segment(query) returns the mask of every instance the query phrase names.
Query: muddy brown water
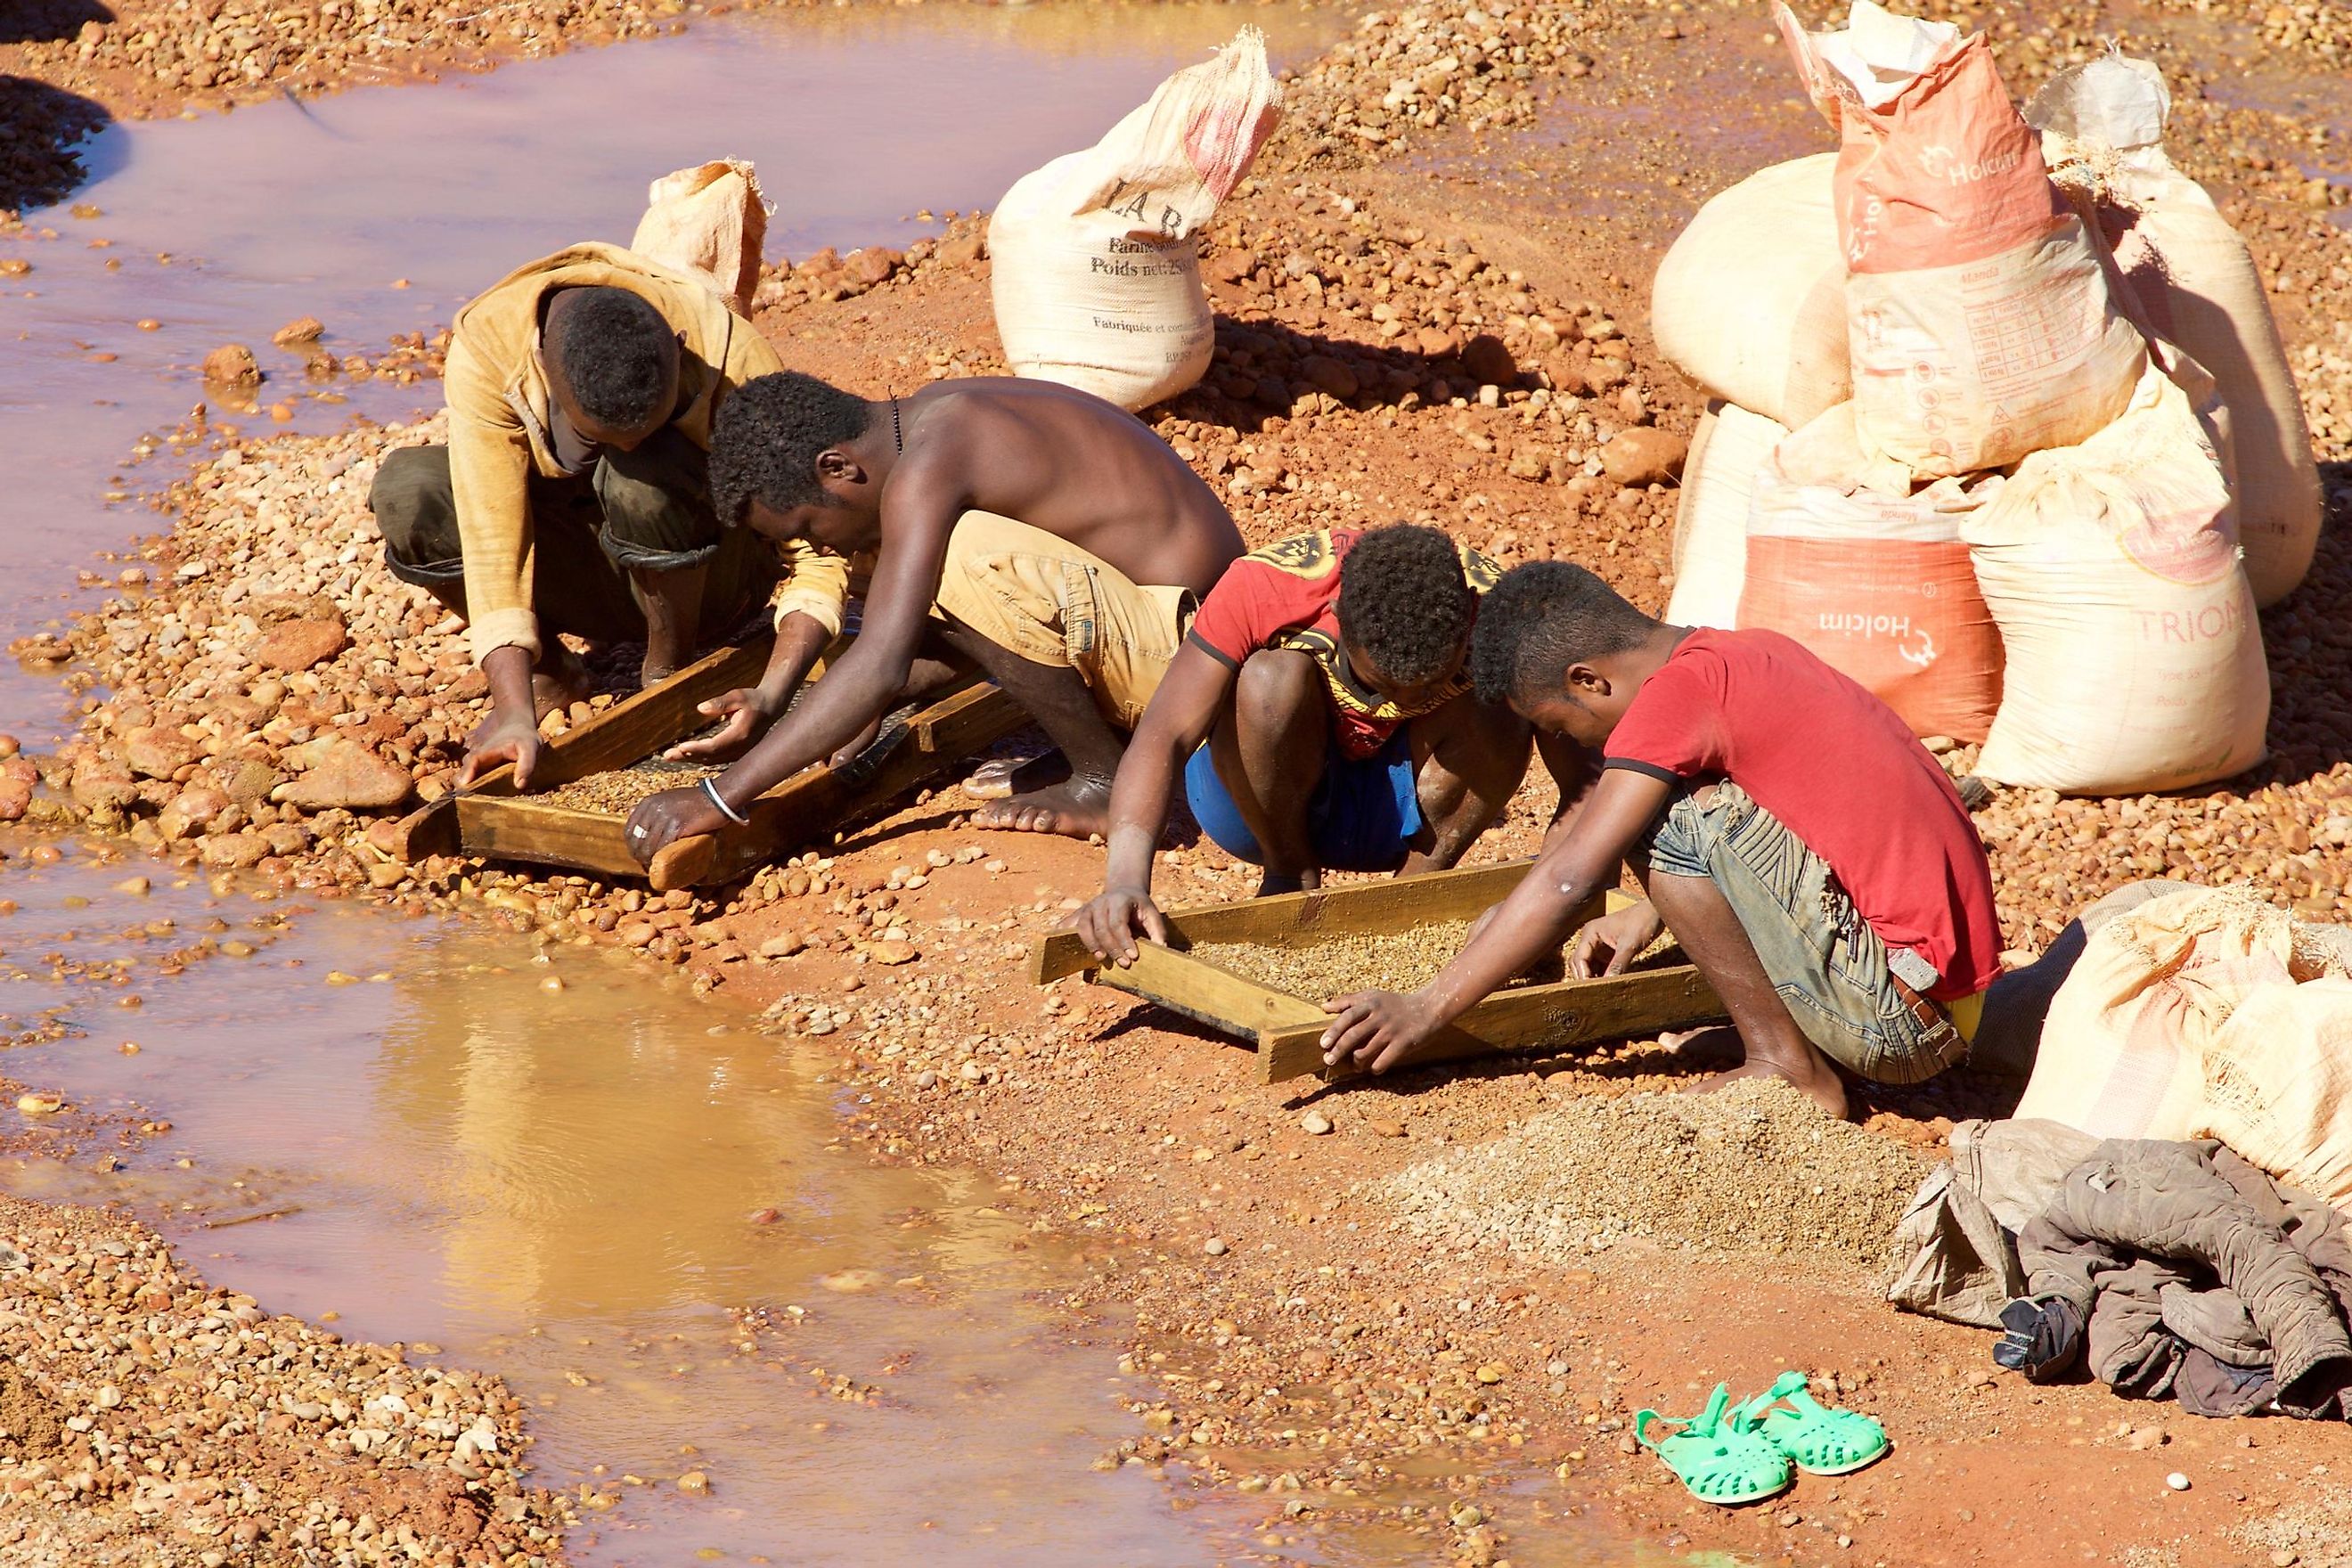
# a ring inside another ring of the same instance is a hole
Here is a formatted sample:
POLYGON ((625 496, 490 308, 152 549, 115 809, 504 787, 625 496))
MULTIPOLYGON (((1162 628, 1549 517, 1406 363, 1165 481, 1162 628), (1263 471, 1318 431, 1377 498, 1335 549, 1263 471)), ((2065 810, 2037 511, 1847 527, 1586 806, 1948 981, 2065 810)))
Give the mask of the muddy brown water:
MULTIPOLYGON (((1286 1517, 1285 1498, 1197 1489, 1182 1468, 1094 1470, 1098 1456, 1147 1430, 1125 1406, 1153 1389, 1117 1370, 1123 1321, 1068 1300, 1094 1277, 1081 1245, 1034 1234, 1021 1196, 972 1170, 882 1167, 843 1142, 825 1058, 799 1055, 665 976, 492 931, 251 893, 152 865, 96 865, 85 848, 46 868, 15 858, 1 868, 0 1033, 57 1016, 68 1037, 5 1052, 8 1075, 65 1095, 72 1119, 171 1122, 107 1169, 111 1137, 82 1136, 72 1157, 0 1160, 0 1185, 35 1198, 121 1205, 165 1232, 208 1279, 344 1332, 502 1373, 530 1408, 535 1479, 588 1500, 572 1550, 584 1562, 1076 1563, 1424 1562, 1433 1539, 1373 1504, 1445 1501, 1447 1472, 1418 1464, 1391 1489, 1286 1517), (258 950, 161 976, 152 962, 218 920, 258 950), (130 984, 53 973, 50 954, 130 962, 130 984), (688 1468, 710 1477, 708 1497, 677 1489, 688 1468)), ((775 16, 699 24, 685 37, 510 66, 492 75, 109 130, 90 150, 91 183, 33 223, 58 235, 9 246, 37 268, 0 297, 12 327, 0 392, 15 456, 0 512, 0 624, 17 636, 68 609, 73 572, 154 522, 133 498, 181 471, 169 447, 137 465, 131 452, 207 399, 215 429, 272 426, 267 413, 222 406, 193 368, 222 342, 252 344, 299 431, 426 412, 435 386, 311 381, 268 336, 294 316, 320 317, 333 352, 379 351, 393 333, 432 328, 513 262, 583 237, 626 237, 653 175, 719 153, 754 158, 777 205, 771 255, 916 238, 925 212, 987 205, 1027 168, 1097 136, 1164 75, 1249 20, 1268 26, 1280 63, 1337 37, 1348 16, 1236 5, 775 16)), ((1664 1563, 1599 1538, 1538 1468, 1488 1470, 1541 1524, 1511 1543, 1520 1564, 1664 1563)), ((53 678, 0 670, 0 728, 38 739, 64 722, 53 678)))
MULTIPOLYGON (((1114 1310, 1068 1304, 1093 1277, 1082 1243, 1035 1234, 1024 1198, 969 1169, 882 1167, 841 1140, 830 1058, 758 1034, 740 1015, 636 965, 478 929, 246 892, 135 861, 99 866, 80 852, 50 868, 11 859, 1 875, 0 1029, 61 1018, 68 1037, 0 1053, 0 1071, 65 1097, 70 1119, 172 1124, 125 1153, 110 1135, 79 1137, 73 1156, 0 1159, 0 1187, 48 1201, 121 1205, 161 1228, 206 1278, 353 1336, 502 1373, 530 1411, 534 1479, 591 1497, 572 1549, 585 1562, 885 1563, 921 1552, 950 1564, 1409 1563, 1432 1548, 1374 1505, 1447 1501, 1445 1468, 1423 1467, 1360 1499, 1305 1494, 1311 1516, 1286 1519, 1286 1495, 1197 1488, 1183 1469, 1092 1468, 1120 1439, 1148 1435, 1127 1405, 1154 1392, 1116 1366, 1125 1322, 1114 1310), (198 939, 214 920, 257 951, 158 974, 153 961, 198 939), (130 979, 54 976, 48 953, 85 964, 130 958, 130 979), (688 1468, 709 1476, 708 1497, 677 1489, 688 1468), (121 889, 140 870, 151 891, 121 889)), ((1571 1500, 1538 1468, 1486 1472, 1549 1522, 1515 1534, 1511 1560, 1535 1565, 1688 1563, 1615 1545, 1554 1510, 1571 1500)), ((1281 1454, 1225 1458, 1278 1474, 1281 1454)))

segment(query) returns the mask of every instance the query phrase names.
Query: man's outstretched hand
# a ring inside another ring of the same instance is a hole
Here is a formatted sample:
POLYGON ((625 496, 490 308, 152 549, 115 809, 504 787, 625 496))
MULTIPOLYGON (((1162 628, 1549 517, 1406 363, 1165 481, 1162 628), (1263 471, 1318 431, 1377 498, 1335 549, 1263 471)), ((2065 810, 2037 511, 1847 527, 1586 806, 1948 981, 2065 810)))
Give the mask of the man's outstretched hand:
POLYGON ((698 704, 698 711, 708 719, 724 719, 725 722, 714 734, 677 743, 662 753, 666 760, 732 762, 764 734, 778 710, 778 705, 759 687, 739 688, 698 704))
POLYGON ((1402 994, 1374 990, 1343 995, 1326 1004, 1326 1011, 1337 1016, 1320 1038, 1327 1067, 1350 1066, 1377 1074, 1411 1063, 1427 1046, 1440 1027, 1433 1011, 1419 993, 1402 994))
POLYGON ((1137 932, 1163 946, 1168 944, 1171 930, 1165 916, 1144 889, 1108 889, 1076 913, 1070 923, 1090 952, 1097 958, 1124 968, 1133 964, 1139 951, 1136 940, 1137 932))

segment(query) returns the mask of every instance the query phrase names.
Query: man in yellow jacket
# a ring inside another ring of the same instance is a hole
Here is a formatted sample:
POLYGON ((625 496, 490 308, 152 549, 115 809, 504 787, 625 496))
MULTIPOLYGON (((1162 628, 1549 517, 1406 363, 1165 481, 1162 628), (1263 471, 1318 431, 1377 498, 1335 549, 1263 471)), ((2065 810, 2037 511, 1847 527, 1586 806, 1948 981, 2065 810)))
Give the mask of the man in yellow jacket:
POLYGON ((445 367, 448 445, 402 448, 383 459, 370 496, 392 572, 467 617, 472 650, 489 682, 492 710, 468 738, 461 784, 509 763, 525 787, 539 757, 538 712, 569 693, 581 673, 556 634, 599 641, 645 640, 644 681, 663 679, 688 659, 702 630, 722 630, 775 586, 776 647, 760 688, 733 695, 735 705, 780 714, 823 648, 841 629, 848 564, 801 542, 772 545, 747 530, 722 529, 709 499, 708 452, 716 409, 743 383, 782 368, 773 348, 703 280, 616 246, 584 242, 520 268, 457 315, 445 367))

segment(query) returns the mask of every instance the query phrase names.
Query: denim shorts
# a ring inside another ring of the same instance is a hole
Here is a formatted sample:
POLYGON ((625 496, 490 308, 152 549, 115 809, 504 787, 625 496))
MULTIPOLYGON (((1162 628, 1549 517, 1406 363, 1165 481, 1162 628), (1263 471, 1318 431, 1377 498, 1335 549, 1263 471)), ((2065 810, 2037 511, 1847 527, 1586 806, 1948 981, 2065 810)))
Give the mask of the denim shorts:
POLYGON ((1705 805, 1691 790, 1677 795, 1653 830, 1648 846, 1651 871, 1712 880, 1730 905, 1778 992, 1806 1037, 1828 1057, 1866 1079, 1891 1084, 1916 1084, 1956 1064, 1966 1056, 1968 1046, 1948 1017, 1931 1028, 1916 1019, 1890 972, 1885 947, 1851 902, 1826 862, 1734 784, 1718 783, 1705 805))

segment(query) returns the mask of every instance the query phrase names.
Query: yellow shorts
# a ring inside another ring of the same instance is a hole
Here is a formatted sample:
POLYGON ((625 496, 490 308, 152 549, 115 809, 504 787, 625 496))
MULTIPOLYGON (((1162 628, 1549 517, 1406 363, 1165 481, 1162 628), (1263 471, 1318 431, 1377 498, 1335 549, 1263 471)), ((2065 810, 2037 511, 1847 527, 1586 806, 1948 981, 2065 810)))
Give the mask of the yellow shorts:
POLYGON ((1121 729, 1134 729, 1181 643, 1197 605, 1191 589, 1136 584, 1118 570, 1058 536, 997 514, 976 510, 963 512, 951 532, 935 610, 1033 663, 1074 668, 1087 684, 1105 719, 1121 729))

